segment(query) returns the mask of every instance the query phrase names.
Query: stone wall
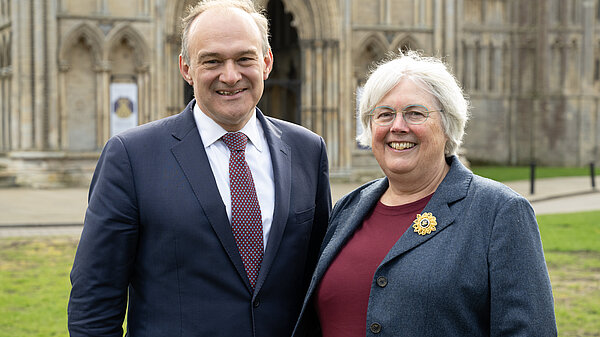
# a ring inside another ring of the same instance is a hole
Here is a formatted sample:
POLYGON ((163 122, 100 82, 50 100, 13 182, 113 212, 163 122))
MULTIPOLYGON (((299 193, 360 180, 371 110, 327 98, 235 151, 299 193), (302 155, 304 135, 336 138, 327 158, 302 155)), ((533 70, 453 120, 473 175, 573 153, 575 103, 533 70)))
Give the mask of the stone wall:
MULTIPOLYGON (((272 79, 263 106, 280 107, 289 104, 299 110, 293 113, 276 111, 272 113, 301 124, 322 135, 327 142, 332 177, 357 180, 381 174, 369 150, 356 145, 356 94, 374 63, 390 52, 410 48, 445 58, 473 101, 473 109, 464 146, 469 161, 526 166, 533 160, 542 165, 586 165, 597 158, 600 139, 600 4, 595 0, 255 0, 276 16, 273 35, 294 36, 293 51, 277 51, 274 62, 282 62, 282 73, 272 79), (267 97, 286 91, 286 101, 267 97)), ((180 49, 179 20, 193 0, 0 0, 0 154, 6 166, 4 172, 13 172, 18 184, 42 186, 45 178, 48 186, 80 183, 89 177, 102 147, 110 136, 110 83, 131 83, 137 85, 138 125, 177 113, 185 107, 188 89, 178 73, 177 59, 180 49)))

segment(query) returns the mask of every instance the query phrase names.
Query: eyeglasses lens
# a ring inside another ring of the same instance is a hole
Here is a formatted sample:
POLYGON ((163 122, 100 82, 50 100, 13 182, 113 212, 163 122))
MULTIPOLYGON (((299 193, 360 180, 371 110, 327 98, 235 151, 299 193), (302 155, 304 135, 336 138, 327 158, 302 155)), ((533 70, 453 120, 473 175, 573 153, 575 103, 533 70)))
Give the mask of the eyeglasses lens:
MULTIPOLYGON (((417 105, 418 106, 409 106, 405 108, 402 112, 403 118, 408 124, 420 124, 426 121, 428 117, 429 113, 425 107, 417 105)), ((379 125, 383 125, 383 126, 391 124, 395 119, 397 114, 396 110, 385 106, 374 108, 371 114, 374 122, 379 125)))

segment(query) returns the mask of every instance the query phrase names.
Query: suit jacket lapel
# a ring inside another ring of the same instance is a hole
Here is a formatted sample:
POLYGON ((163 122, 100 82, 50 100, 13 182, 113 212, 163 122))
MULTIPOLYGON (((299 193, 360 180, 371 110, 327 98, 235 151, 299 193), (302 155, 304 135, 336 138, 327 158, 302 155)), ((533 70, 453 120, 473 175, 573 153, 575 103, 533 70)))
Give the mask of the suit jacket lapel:
POLYGON ((472 177, 472 173, 461 164, 457 157, 454 156, 449 159, 451 166, 450 170, 442 182, 438 187, 430 201, 423 210, 421 214, 428 212, 432 214, 436 219, 437 224, 436 230, 428 234, 420 235, 414 231, 411 225, 389 252, 381 263, 382 265, 409 250, 433 238, 453 223, 458 212, 450 209, 449 205, 457 201, 466 197, 472 177))
POLYGON ((200 136, 197 129, 193 115, 194 100, 193 99, 183 112, 175 120, 172 135, 181 142, 173 146, 171 150, 185 175, 201 207, 239 274, 245 281, 249 292, 251 289, 241 258, 231 230, 230 223, 215 180, 200 136))
POLYGON ((256 285, 255 295, 263 284, 277 254, 287 222, 290 207, 291 197, 291 147, 281 139, 281 130, 271 123, 257 108, 257 117, 261 124, 268 144, 272 163, 275 189, 275 206, 271 228, 265 252, 256 285))

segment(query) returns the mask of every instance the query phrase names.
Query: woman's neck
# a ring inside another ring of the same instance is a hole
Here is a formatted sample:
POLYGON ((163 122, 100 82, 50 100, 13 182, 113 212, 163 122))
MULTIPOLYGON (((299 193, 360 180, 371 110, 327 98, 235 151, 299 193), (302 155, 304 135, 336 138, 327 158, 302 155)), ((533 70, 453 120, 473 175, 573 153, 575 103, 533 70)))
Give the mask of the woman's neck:
POLYGON ((443 160, 439 165, 424 172, 423 171, 404 174, 392 175, 388 175, 389 187, 379 200, 385 205, 394 206, 410 203, 421 199, 433 193, 442 182, 449 170, 450 166, 443 160))

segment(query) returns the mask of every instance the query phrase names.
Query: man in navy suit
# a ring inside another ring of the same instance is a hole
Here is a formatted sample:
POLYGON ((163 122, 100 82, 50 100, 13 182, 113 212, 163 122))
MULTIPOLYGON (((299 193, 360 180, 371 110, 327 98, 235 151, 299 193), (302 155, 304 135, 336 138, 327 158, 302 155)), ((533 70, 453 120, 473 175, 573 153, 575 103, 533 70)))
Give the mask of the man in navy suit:
POLYGON ((110 139, 102 152, 91 185, 84 227, 71 274, 72 289, 68 309, 70 336, 123 336, 122 326, 126 311, 128 336, 232 336, 281 337, 290 335, 299 312, 326 228, 331 206, 326 149, 322 138, 299 126, 264 116, 256 107, 273 64, 273 58, 268 42, 268 27, 266 18, 255 10, 251 0, 206 0, 193 7, 183 22, 182 51, 179 62, 181 74, 194 88, 195 99, 180 114, 128 130, 110 139), (232 201, 229 172, 230 151, 222 136, 239 132, 246 136, 245 159, 250 170, 259 205, 262 236, 261 262, 256 277, 250 277, 231 224, 232 201))

